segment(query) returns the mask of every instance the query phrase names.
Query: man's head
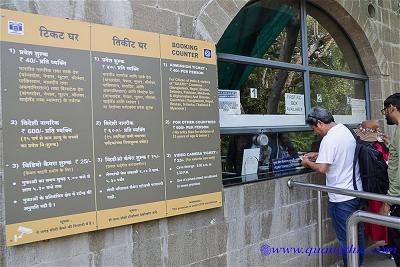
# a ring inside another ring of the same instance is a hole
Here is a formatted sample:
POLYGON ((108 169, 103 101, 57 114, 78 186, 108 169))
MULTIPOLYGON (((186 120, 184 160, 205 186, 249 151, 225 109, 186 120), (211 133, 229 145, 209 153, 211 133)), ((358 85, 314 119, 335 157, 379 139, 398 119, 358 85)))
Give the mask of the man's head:
POLYGON ((287 144, 289 141, 289 137, 287 133, 279 133, 278 135, 279 141, 283 144, 287 144))
POLYGON ((385 115, 386 120, 388 125, 399 124, 400 122, 400 93, 395 93, 387 98, 384 102, 384 107, 381 111, 383 115, 385 115))
POLYGON ((330 129, 334 126, 336 125, 334 121, 334 119, 331 113, 327 110, 323 108, 319 107, 313 107, 307 117, 306 122, 306 123, 312 127, 315 133, 321 136, 325 136, 329 130, 330 129))

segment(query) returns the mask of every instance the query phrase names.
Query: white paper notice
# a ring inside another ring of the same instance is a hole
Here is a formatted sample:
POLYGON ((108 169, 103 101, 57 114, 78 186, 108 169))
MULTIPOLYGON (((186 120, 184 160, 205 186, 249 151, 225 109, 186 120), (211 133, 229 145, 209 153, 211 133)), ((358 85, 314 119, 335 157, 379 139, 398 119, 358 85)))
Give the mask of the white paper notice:
POLYGON ((250 94, 251 98, 255 98, 256 100, 257 96, 257 88, 250 88, 250 94))
POLYGON ((366 112, 365 101, 364 99, 360 99, 350 98, 350 103, 352 111, 352 116, 359 117, 361 117, 366 116, 366 112))
POLYGON ((244 149, 242 165, 242 175, 257 173, 258 169, 258 164, 260 153, 260 148, 254 148, 252 149, 244 149))
POLYGON ((240 105, 240 91, 238 90, 218 90, 219 100, 219 110, 220 114, 234 115, 238 115, 241 114, 240 105))
POLYGON ((304 95, 300 94, 297 94, 285 93, 285 114, 289 114, 293 115, 294 114, 304 114, 305 110, 304 105, 304 95))

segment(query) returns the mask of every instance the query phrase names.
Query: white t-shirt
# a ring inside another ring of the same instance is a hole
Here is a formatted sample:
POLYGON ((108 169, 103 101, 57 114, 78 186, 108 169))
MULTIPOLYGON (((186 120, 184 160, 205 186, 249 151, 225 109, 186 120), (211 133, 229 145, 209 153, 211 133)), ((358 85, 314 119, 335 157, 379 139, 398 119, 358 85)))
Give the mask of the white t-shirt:
MULTIPOLYGON (((319 152, 316 163, 327 163, 331 165, 326 175, 326 186, 336 187, 344 189, 354 190, 352 177, 353 175, 353 164, 354 154, 356 146, 356 142, 352 134, 347 127, 342 124, 337 124, 329 130, 327 134, 323 138, 321 142, 319 152)), ((356 198, 354 197, 332 193, 328 193, 329 201, 334 202, 341 202, 356 198)), ((357 163, 355 172, 357 185, 358 190, 362 191, 362 184, 359 172, 358 163, 357 163)))

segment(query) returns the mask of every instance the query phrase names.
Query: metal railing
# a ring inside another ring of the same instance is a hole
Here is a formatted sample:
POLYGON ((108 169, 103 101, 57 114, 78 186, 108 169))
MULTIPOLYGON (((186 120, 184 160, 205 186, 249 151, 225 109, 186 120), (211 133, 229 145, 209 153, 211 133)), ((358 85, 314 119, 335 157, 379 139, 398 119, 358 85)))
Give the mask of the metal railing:
MULTIPOLYGON (((400 217, 393 217, 362 211, 359 210, 355 212, 348 218, 346 226, 347 244, 358 244, 357 224, 360 222, 364 222, 400 229, 400 217)), ((347 258, 349 266, 357 266, 358 262, 358 253, 348 253, 347 258)))
MULTIPOLYGON (((380 201, 388 203, 400 205, 400 198, 385 195, 366 192, 353 190, 350 190, 327 186, 294 181, 291 178, 288 182, 288 188, 299 187, 308 188, 318 192, 317 198, 318 204, 318 220, 317 224, 318 230, 318 245, 321 249, 322 247, 322 192, 327 192, 350 196, 366 199, 380 201)), ((363 211, 357 211, 351 215, 347 221, 347 244, 358 244, 357 225, 360 222, 365 222, 400 229, 400 217, 391 217, 363 211)), ((355 267, 358 266, 358 253, 347 253, 347 259, 349 266, 355 267)), ((322 253, 318 253, 318 263, 320 267, 322 267, 322 253)))

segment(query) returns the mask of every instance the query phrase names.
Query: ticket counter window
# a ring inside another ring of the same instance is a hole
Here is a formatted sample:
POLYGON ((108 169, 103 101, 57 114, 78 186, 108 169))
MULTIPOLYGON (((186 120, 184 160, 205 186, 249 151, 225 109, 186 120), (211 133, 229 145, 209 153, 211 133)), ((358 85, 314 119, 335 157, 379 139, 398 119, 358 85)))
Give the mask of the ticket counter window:
POLYGON ((278 177, 306 171, 296 158, 303 153, 310 151, 318 151, 320 141, 305 123, 307 112, 314 106, 321 106, 331 111, 337 123, 343 123, 355 126, 370 116, 369 111, 368 80, 353 43, 337 21, 319 8, 306 1, 284 0, 250 0, 239 12, 227 28, 217 44, 218 62, 218 85, 223 177, 225 185, 278 177))
POLYGON ((329 77, 313 74, 310 77, 311 99, 312 106, 319 106, 328 109, 333 114, 335 121, 347 124, 357 124, 366 119, 366 106, 364 84, 362 81, 335 77, 329 77))
POLYGON ((299 156, 311 151, 318 151, 319 147, 320 137, 314 135, 313 132, 278 132, 280 133, 257 134, 223 135, 221 137, 222 165, 223 169, 223 180, 225 185, 255 180, 276 178, 290 174, 304 173, 310 171, 301 166, 299 156))
POLYGON ((304 97, 303 74, 300 72, 267 68, 257 67, 247 64, 225 63, 218 63, 220 112, 221 120, 221 127, 262 126, 267 125, 282 125, 282 123, 289 125, 304 125, 304 114, 305 110, 304 101, 304 97), (222 88, 230 88, 226 91, 222 88), (229 76, 225 73, 232 73, 229 76))

